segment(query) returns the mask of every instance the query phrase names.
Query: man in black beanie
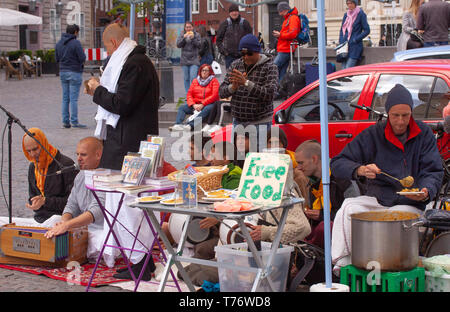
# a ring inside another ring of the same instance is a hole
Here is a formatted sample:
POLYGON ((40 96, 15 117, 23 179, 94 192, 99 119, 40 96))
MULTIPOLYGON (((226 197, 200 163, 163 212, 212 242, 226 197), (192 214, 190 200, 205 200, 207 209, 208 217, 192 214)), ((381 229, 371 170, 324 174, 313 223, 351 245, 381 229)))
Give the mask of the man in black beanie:
POLYGON ((414 102, 411 94, 402 84, 397 84, 388 93, 385 104, 385 110, 388 115, 388 119, 371 126, 364 130, 344 148, 342 152, 331 160, 331 171, 334 176, 341 179, 353 179, 367 185, 367 190, 364 196, 346 199, 337 213, 334 220, 332 238, 332 260, 335 265, 334 271, 350 263, 351 255, 351 245, 343 242, 351 242, 351 214, 356 213, 381 209, 386 209, 413 212, 421 214, 425 209, 427 204, 437 196, 440 188, 443 176, 443 170, 440 156, 433 133, 429 127, 423 122, 414 120, 412 113, 414 102), (398 181, 382 174, 383 172, 400 179, 410 176, 414 181, 413 185, 407 187, 419 190, 409 195, 400 193, 406 187, 398 181))
POLYGON ((240 16, 239 9, 238 5, 232 3, 229 9, 229 16, 226 20, 221 23, 217 32, 216 44, 220 53, 225 57, 225 61, 226 69, 228 69, 232 62, 237 59, 241 56, 238 48, 241 38, 247 34, 251 34, 253 30, 248 21, 240 16))

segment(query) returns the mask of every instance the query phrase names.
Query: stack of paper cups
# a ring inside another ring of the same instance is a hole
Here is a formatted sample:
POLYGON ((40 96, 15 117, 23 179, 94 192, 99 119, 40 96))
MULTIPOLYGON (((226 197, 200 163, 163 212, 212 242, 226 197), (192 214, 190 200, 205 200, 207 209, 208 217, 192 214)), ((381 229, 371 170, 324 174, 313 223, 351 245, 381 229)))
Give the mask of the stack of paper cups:
POLYGON ((348 292, 350 291, 349 286, 342 284, 336 283, 332 283, 331 288, 326 287, 326 283, 317 283, 319 284, 315 284, 310 287, 310 292, 348 292))

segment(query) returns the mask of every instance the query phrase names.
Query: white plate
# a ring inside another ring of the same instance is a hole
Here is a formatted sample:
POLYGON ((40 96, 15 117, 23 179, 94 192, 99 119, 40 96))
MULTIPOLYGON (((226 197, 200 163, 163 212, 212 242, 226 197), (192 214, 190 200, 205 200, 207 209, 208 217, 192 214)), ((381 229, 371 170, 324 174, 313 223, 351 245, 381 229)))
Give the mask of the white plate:
POLYGON ((413 195, 424 194, 424 192, 420 191, 412 191, 408 192, 397 192, 397 194, 402 195, 413 195))
POLYGON ((179 205, 183 203, 184 202, 177 202, 179 203, 171 202, 167 202, 171 199, 167 199, 165 200, 161 200, 160 203, 164 205, 174 206, 175 205, 179 205))
MULTIPOLYGON (((136 202, 142 204, 157 203, 164 199, 162 196, 158 196, 156 197, 160 197, 159 198, 152 200, 146 200, 144 201, 140 199, 142 198, 138 198, 137 197, 136 202)), ((149 197, 151 196, 147 196, 145 197, 149 197)))
POLYGON ((201 200, 207 202, 219 202, 227 200, 227 199, 231 199, 231 197, 224 198, 208 197, 204 197, 199 200, 201 200))

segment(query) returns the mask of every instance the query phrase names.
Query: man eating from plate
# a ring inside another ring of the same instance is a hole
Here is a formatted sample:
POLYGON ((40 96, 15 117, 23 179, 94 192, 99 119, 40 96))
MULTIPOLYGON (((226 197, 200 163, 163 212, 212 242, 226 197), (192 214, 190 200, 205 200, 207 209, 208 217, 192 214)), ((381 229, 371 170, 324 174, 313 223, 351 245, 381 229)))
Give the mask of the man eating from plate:
POLYGON ((371 126, 363 131, 343 149, 341 153, 331 160, 331 171, 335 177, 343 179, 353 179, 366 185, 366 193, 362 196, 346 199, 335 217, 332 234, 332 260, 335 265, 333 271, 337 272, 343 266, 350 264, 351 260, 351 214, 361 212, 385 209, 410 212, 422 214, 427 204, 438 194, 443 176, 443 170, 440 156, 433 133, 427 125, 413 118, 412 113, 414 106, 412 95, 403 85, 397 84, 388 92, 385 104, 385 110, 388 115, 388 119, 371 126), (384 172, 400 180, 409 176, 413 177, 414 183, 410 188, 418 190, 416 192, 401 194, 405 187, 398 181, 381 173, 384 172))

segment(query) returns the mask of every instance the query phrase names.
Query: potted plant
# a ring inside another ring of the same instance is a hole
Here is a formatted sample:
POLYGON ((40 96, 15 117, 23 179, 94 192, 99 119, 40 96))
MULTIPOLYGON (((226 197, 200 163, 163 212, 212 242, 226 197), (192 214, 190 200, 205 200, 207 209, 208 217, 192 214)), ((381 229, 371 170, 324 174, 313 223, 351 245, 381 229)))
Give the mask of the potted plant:
POLYGON ((36 52, 36 56, 42 60, 42 73, 45 74, 54 74, 59 77, 59 65, 56 61, 55 54, 55 49, 50 49, 48 50, 37 50, 36 52))

